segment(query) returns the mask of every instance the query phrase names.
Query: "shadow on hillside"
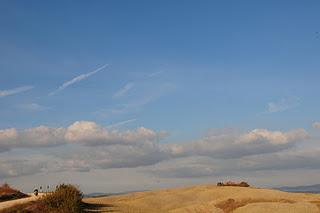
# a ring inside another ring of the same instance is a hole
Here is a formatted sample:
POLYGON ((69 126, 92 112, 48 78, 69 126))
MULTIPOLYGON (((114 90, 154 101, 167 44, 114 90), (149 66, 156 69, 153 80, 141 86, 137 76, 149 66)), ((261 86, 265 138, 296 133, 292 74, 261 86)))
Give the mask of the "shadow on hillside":
POLYGON ((85 213, 102 212, 116 212, 116 210, 114 208, 115 206, 107 204, 98 204, 86 203, 81 204, 83 205, 83 210, 85 213))

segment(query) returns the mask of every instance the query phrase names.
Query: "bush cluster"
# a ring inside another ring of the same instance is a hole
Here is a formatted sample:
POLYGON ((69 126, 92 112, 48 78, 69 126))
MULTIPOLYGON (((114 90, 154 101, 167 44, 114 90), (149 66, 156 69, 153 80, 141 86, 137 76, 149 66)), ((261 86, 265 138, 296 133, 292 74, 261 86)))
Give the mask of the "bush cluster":
POLYGON ((6 183, 4 183, 4 184, 0 186, 0 202, 7 201, 27 197, 29 196, 17 190, 12 188, 6 183))
POLYGON ((217 186, 233 186, 246 187, 250 187, 250 185, 246 182, 243 181, 239 183, 234 182, 230 181, 229 181, 225 183, 221 182, 219 182, 218 181, 217 186))
POLYGON ((76 213, 81 212, 81 207, 83 195, 81 191, 76 187, 70 184, 60 184, 54 192, 46 194, 42 200, 42 201, 48 210, 53 212, 70 213, 76 213))

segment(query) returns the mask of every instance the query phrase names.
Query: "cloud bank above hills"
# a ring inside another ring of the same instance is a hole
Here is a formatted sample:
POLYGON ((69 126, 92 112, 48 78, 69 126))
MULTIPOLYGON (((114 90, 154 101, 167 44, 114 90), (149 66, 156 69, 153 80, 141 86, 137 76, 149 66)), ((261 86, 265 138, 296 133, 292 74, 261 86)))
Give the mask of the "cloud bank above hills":
POLYGON ((4 156, 17 150, 30 149, 35 152, 37 157, 20 155, 19 160, 11 159, 1 160, 0 175, 3 178, 16 177, 44 172, 75 171, 86 172, 97 169, 104 170, 122 168, 135 168, 142 169, 142 172, 162 177, 180 178, 197 177, 235 173, 245 170, 251 171, 310 167, 314 168, 318 160, 317 150, 312 150, 308 153, 303 151, 294 151, 300 144, 309 140, 311 136, 303 129, 296 129, 288 131, 273 131, 265 129, 254 129, 250 131, 238 131, 230 129, 216 129, 210 130, 204 135, 196 140, 165 143, 161 141, 170 134, 165 131, 158 131, 142 127, 126 130, 104 126, 91 121, 77 121, 66 127, 55 127, 41 126, 25 129, 18 129, 12 128, 0 130, 0 151, 4 156))

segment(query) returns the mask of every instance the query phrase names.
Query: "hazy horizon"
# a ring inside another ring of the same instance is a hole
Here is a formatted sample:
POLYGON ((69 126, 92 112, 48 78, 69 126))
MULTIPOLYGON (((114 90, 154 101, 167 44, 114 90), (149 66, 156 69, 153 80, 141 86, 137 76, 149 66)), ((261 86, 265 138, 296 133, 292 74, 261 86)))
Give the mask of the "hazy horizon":
POLYGON ((272 187, 320 184, 320 112, 320 100, 317 95, 320 90, 320 24, 320 3, 316 1, 206 1, 140 1, 16 1, 2 0, 0 7, 0 183, 7 182, 25 191, 30 191, 37 186, 53 185, 64 182, 78 184, 84 192, 104 192, 109 193, 150 189, 231 180, 244 180, 255 186, 272 187))

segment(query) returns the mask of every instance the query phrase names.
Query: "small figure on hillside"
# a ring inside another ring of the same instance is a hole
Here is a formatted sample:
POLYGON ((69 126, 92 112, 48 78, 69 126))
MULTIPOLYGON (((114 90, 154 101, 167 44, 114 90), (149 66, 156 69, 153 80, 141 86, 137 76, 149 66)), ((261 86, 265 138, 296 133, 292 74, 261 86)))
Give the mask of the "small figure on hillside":
POLYGON ((39 191, 37 190, 39 189, 34 189, 33 192, 34 195, 37 196, 38 196, 39 191))

